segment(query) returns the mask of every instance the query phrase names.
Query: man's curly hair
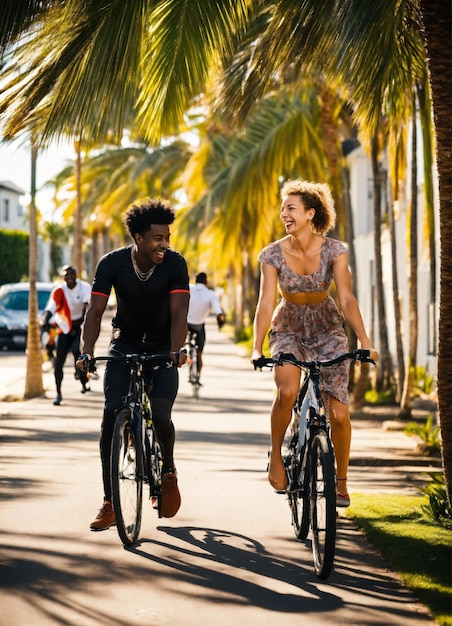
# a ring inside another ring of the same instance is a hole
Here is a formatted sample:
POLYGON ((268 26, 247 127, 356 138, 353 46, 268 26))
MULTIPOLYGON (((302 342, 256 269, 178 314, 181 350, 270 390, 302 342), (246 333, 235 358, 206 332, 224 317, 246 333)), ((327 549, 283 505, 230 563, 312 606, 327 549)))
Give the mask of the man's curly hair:
POLYGON ((168 204, 160 200, 155 200, 149 199, 139 205, 134 205, 125 212, 122 220, 133 239, 137 233, 141 234, 149 230, 153 224, 158 224, 169 225, 173 223, 175 219, 175 212, 168 204))

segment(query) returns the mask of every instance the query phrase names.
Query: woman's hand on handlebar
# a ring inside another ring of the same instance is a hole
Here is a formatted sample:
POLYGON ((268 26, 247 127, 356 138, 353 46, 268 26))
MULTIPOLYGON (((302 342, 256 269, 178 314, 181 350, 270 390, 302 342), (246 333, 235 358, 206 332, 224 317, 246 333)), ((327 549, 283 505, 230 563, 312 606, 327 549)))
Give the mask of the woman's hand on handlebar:
POLYGON ((257 350, 253 350, 252 353, 250 360, 251 365, 255 368, 253 369, 258 369, 261 371, 262 368, 256 366, 256 362, 263 357, 263 356, 262 352, 257 350))
MULTIPOLYGON (((366 361, 368 362, 372 362, 375 364, 378 360, 378 352, 372 347, 370 346, 365 348, 361 347, 362 350, 367 350, 369 353, 369 357, 371 361, 366 361)), ((354 361, 360 366, 361 362, 367 362, 365 361, 356 360, 358 361, 354 361)))

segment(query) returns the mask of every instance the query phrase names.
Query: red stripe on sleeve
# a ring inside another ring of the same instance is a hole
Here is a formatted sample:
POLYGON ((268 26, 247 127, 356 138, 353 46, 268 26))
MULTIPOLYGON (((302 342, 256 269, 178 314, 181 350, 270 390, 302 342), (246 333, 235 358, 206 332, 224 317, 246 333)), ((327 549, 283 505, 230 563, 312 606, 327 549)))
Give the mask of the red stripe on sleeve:
POLYGON ((99 292, 92 291, 91 294, 94 295, 102 296, 108 299, 109 298, 109 294, 106 294, 99 292))

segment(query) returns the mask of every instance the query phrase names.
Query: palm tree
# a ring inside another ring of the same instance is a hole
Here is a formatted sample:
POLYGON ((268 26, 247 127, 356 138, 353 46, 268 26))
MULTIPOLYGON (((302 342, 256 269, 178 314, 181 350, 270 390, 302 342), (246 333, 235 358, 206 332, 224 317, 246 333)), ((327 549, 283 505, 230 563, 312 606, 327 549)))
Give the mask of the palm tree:
POLYGON ((256 299, 257 277, 257 253, 269 240, 283 231, 275 208, 279 201, 279 190, 282 177, 289 177, 301 170, 307 178, 316 179, 324 176, 324 158, 318 132, 320 116, 318 93, 309 84, 295 93, 291 91, 265 99, 250 118, 242 132, 226 135, 216 130, 206 133, 200 147, 189 162, 185 176, 188 196, 187 207, 176 229, 176 233, 183 232, 186 243, 202 229, 203 237, 198 239, 198 252, 202 253, 204 239, 210 245, 215 244, 215 268, 239 282, 242 287, 243 296, 235 321, 238 330, 250 321, 256 299))
POLYGON ((386 305, 383 284, 383 273, 381 247, 382 199, 382 192, 385 179, 382 174, 379 157, 380 157, 380 151, 379 136, 378 129, 371 141, 371 157, 373 177, 374 232, 375 270, 376 297, 378 312, 378 323, 380 346, 380 358, 381 364, 378 368, 377 377, 377 391, 390 389, 393 381, 392 359, 389 348, 386 320, 386 305))
POLYGON ((403 387, 399 416, 403 419, 411 419, 411 401, 414 384, 414 372, 417 361, 418 319, 418 282, 417 278, 418 258, 418 201, 417 140, 416 98, 413 94, 414 108, 412 127, 411 192, 409 231, 409 265, 410 269, 409 276, 409 339, 408 360, 403 387))
POLYGON ((36 139, 32 135, 31 144, 31 199, 29 207, 30 240, 29 263, 29 281, 30 285, 29 296, 29 311, 28 309, 29 320, 27 336, 27 363, 24 398, 27 399, 42 395, 44 391, 43 385, 42 368, 42 356, 40 340, 40 332, 38 315, 37 278, 37 269, 38 265, 37 252, 37 237, 36 178, 36 168, 38 151, 36 139))
MULTIPOLYGON (((404 355, 402 333, 402 321, 401 306, 399 294, 399 281, 397 267, 397 246, 396 229, 395 206, 398 195, 394 199, 391 193, 388 201, 388 191, 386 195, 387 201, 388 227, 390 232, 392 269, 392 287, 393 305, 395 325, 395 333, 398 375, 397 380, 396 397, 396 401, 400 402, 402 394, 403 381, 405 380, 405 370, 404 355)), ((398 189, 399 178, 396 170, 393 182, 393 188, 398 189)))
POLYGON ((72 254, 72 263, 77 269, 79 275, 83 275, 83 264, 82 243, 83 239, 82 218, 82 194, 81 187, 82 165, 82 139, 80 138, 74 142, 76 156, 75 163, 76 195, 75 193, 76 205, 76 209, 74 213, 74 225, 73 234, 74 238, 72 254))
POLYGON ((191 153, 191 146, 184 141, 177 139, 155 150, 144 144, 120 148, 108 147, 86 158, 79 177, 76 166, 63 172, 59 179, 60 187, 65 190, 69 199, 61 205, 66 222, 72 220, 77 213, 78 197, 83 198, 79 211, 81 217, 80 230, 85 236, 92 237, 97 250, 92 250, 92 257, 89 269, 91 273, 100 255, 97 246, 100 237, 108 233, 108 238, 116 237, 123 241, 124 232, 121 220, 122 214, 131 203, 141 198, 161 196, 172 200, 173 205, 177 203, 176 193, 180 188, 179 178, 191 153))
POLYGON ((435 124, 437 165, 439 180, 441 250, 440 255, 440 295, 438 337, 438 365, 437 376, 438 400, 442 441, 442 458, 445 471, 446 487, 450 502, 452 499, 452 389, 450 383, 452 376, 452 318, 451 314, 452 272, 450 260, 452 256, 452 224, 451 215, 452 183, 450 175, 450 161, 452 138, 452 131, 450 123, 452 111, 452 78, 451 69, 452 47, 450 34, 452 20, 450 3, 446 0, 420 0, 425 42, 429 67, 435 124))

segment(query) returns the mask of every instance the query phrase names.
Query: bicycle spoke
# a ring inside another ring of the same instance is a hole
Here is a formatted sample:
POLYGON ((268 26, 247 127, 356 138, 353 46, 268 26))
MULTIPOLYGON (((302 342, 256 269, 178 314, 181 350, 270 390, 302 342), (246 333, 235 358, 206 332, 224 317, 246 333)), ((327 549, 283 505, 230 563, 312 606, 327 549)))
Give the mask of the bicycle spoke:
POLYGON ((315 570, 318 576, 323 579, 327 578, 331 572, 333 564, 335 548, 336 528, 335 488, 334 473, 334 454, 324 433, 315 435, 312 445, 310 456, 310 492, 311 514, 312 547, 315 570))
POLYGON ((111 461, 112 496, 118 532, 121 539, 125 545, 130 545, 137 540, 141 525, 142 493, 141 448, 136 442, 130 411, 126 409, 120 412, 116 419, 113 437, 111 461))
POLYGON ((289 467, 289 473, 291 480, 291 489, 289 493, 289 503, 292 515, 292 522, 294 529, 295 536, 301 540, 306 539, 309 529, 309 495, 302 464, 303 455, 304 451, 300 451, 297 446, 291 453, 291 459, 289 467))
POLYGON ((192 392, 194 397, 197 398, 199 397, 199 393, 200 385, 199 379, 198 364, 197 360, 196 351, 192 352, 189 373, 189 380, 192 386, 192 392))
POLYGON ((161 488, 162 473, 163 461, 160 446, 155 436, 155 434, 152 428, 149 428, 147 436, 146 449, 149 485, 150 489, 150 496, 153 506, 158 512, 158 516, 161 517, 161 497, 162 493, 161 488))

